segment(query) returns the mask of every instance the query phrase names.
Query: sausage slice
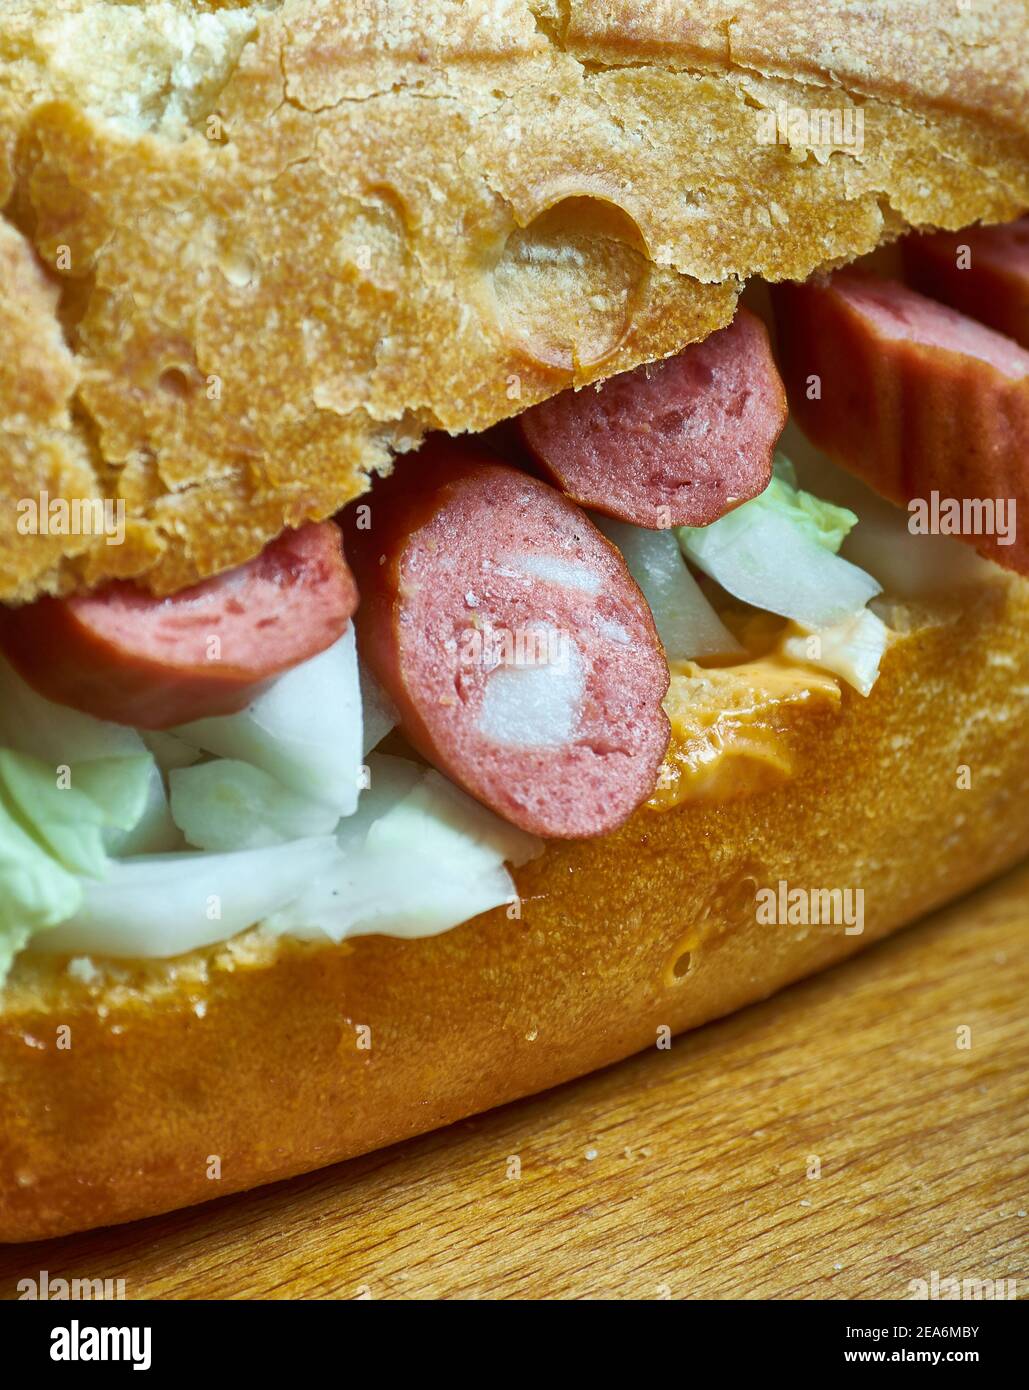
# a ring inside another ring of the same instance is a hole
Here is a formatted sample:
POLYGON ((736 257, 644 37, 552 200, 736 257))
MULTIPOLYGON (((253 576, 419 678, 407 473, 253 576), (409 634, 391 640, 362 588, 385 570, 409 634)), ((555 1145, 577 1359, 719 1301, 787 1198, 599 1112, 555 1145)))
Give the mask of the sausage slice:
POLYGON ((1029 348, 1029 217, 1013 223, 923 236, 910 236, 901 243, 905 275, 911 287, 964 313, 1016 340, 1023 348, 1029 348))
POLYGON ((612 830, 651 794, 670 732, 661 703, 670 678, 651 614, 618 553, 576 505, 535 477, 449 442, 431 444, 372 492, 369 529, 345 532, 363 601, 356 623, 362 657, 397 706, 403 733, 428 761, 515 825, 544 836, 586 837, 612 830))
POLYGON ((740 308, 732 324, 673 357, 612 377, 600 386, 566 391, 526 411, 520 418, 522 437, 548 479, 573 499, 606 515, 652 529, 683 525, 705 525, 764 490, 770 481, 774 447, 787 421, 786 396, 771 354, 766 328, 752 313, 740 308))
POLYGON ((1029 470, 1029 353, 1014 341, 898 283, 841 271, 829 278, 776 287, 773 293, 782 363, 792 410, 811 442, 863 478, 885 497, 902 504, 912 501, 961 504, 968 521, 957 534, 985 556, 1009 568, 1029 574, 1029 470), (985 533, 992 513, 994 533, 985 533))
POLYGON ((250 563, 169 597, 159 599, 125 582, 116 582, 95 593, 63 599, 48 597, 21 608, 1 611, 0 646, 26 681, 45 697, 103 719, 148 729, 166 728, 195 719, 237 712, 277 676, 324 650, 342 635, 357 605, 357 589, 343 554, 340 529, 329 521, 284 533, 250 563))

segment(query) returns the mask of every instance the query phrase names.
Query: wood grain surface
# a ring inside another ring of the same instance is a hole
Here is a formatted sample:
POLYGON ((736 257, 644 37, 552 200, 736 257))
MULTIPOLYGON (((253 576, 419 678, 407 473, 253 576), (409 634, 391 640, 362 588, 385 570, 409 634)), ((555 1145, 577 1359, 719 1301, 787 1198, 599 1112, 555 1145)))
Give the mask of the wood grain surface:
POLYGON ((766 1002, 580 1081, 445 1130, 289 1183, 126 1227, 0 1250, 0 1294, 9 1299, 23 1274, 125 1279, 128 1298, 888 1298, 909 1296, 909 1280, 939 1276, 1017 1279, 1020 1294, 1029 1288, 1029 871, 1029 865, 881 946, 766 1002))

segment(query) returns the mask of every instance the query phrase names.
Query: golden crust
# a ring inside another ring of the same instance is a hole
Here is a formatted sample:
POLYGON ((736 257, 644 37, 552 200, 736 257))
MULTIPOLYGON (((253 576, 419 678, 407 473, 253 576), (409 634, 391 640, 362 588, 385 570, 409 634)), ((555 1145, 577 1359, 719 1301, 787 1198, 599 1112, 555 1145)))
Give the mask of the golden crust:
POLYGON ((612 63, 648 61, 678 67, 688 63, 720 63, 792 79, 801 76, 823 83, 840 83, 850 91, 946 110, 987 116, 999 123, 1023 129, 1029 95, 1029 76, 1017 43, 1012 43, 1013 26, 1025 25, 1027 13, 1024 3, 991 6, 927 4, 924 0, 889 0, 889 4, 871 4, 849 0, 825 0, 816 6, 773 0, 695 0, 687 6, 676 0, 531 0, 534 9, 558 25, 566 47, 582 59, 612 63))
MULTIPOLYGON (((0 220, 0 393, 0 456, 5 462, 0 474, 0 515, 8 519, 8 531, 13 534, 19 499, 25 496, 24 483, 29 478, 54 496, 94 497, 96 487, 87 447, 71 427, 71 402, 78 380, 75 360, 65 344, 56 317, 58 292, 33 257, 30 247, 10 225, 0 220)), ((31 585, 87 544, 85 538, 39 537, 31 544, 7 535, 0 542, 0 591, 6 592, 20 585, 31 585)))
POLYGON ((436 938, 410 941, 370 937, 335 946, 268 943, 258 932, 170 963, 112 965, 90 986, 45 957, 20 958, 0 1012, 0 1240, 28 1239, 138 1217, 305 1171, 406 1137, 578 1075, 654 1043, 657 1029, 682 1030, 746 1004, 849 954, 1012 864, 1029 852, 1029 725, 1024 717, 1029 684, 1029 582, 1004 578, 924 615, 929 620, 888 652, 881 680, 868 701, 846 692, 841 712, 798 715, 795 778, 743 800, 639 811, 618 834, 593 842, 551 844, 542 858, 518 872, 521 920, 497 910, 436 938), (792 886, 863 888, 866 931, 850 936, 822 927, 761 926, 755 918, 755 890, 784 879, 792 886))
MULTIPOLYGON (((1017 216, 1029 202, 1023 2, 1012 0, 966 12, 949 0, 869 6, 627 0, 470 0, 461 6, 415 0, 272 0, 262 5, 171 0, 7 0, 0 15, 0 177, 4 254, 27 260, 32 246, 61 295, 58 303, 37 284, 2 283, 0 318, 42 316, 40 335, 60 364, 58 414, 43 383, 19 430, 0 430, 0 481, 11 499, 57 491, 124 500, 129 522, 124 546, 93 538, 19 537, 11 507, 0 513, 0 598, 17 600, 114 576, 139 576, 161 593, 245 559, 284 526, 335 512, 430 428, 480 429, 552 393, 673 352, 727 322, 743 279, 796 277, 861 255, 912 224, 950 227, 1017 216), (788 143, 764 143, 760 121, 784 102, 789 109, 861 112, 862 145, 828 151, 791 130, 788 143)), ((10 386, 0 381, 0 419, 14 410, 10 386)))

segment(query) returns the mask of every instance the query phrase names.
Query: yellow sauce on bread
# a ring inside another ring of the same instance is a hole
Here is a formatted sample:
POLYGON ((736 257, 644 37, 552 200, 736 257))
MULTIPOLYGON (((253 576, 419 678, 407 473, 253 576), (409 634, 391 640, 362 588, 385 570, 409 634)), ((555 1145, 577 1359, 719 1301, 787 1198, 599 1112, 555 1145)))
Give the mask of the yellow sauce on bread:
POLYGON ((742 664, 718 668, 704 668, 692 662, 672 662, 670 687, 663 703, 671 724, 671 740, 655 791, 648 804, 652 809, 664 810, 693 799, 729 799, 758 792, 793 773, 792 732, 799 713, 836 714, 842 701, 840 681, 827 673, 773 653, 742 664))

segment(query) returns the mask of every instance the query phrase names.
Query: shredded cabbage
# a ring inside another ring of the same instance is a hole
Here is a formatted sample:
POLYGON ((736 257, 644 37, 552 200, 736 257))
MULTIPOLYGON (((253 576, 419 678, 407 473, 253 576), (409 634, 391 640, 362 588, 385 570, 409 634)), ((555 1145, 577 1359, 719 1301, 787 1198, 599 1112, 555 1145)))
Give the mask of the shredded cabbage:
POLYGON ((298 795, 322 802, 341 816, 351 815, 357 807, 363 754, 361 699, 353 624, 340 640, 310 660, 281 676, 246 709, 234 715, 197 720, 173 730, 179 740, 206 752, 252 764, 298 795))
POLYGON ((507 824, 437 773, 401 759, 372 754, 368 761, 372 787, 356 816, 342 822, 339 839, 344 855, 330 873, 312 883, 305 893, 264 922, 268 931, 304 938, 341 940, 355 935, 378 933, 408 937, 438 934, 488 909, 513 901, 516 889, 504 862, 524 863, 542 850, 542 841, 507 824))
POLYGON ((791 461, 782 454, 777 454, 773 466, 773 475, 767 489, 754 500, 787 515, 802 532, 833 553, 838 553, 843 542, 858 522, 858 515, 849 509, 822 499, 811 492, 801 489, 797 480, 797 473, 791 461))
POLYGON ((0 750, 0 784, 7 804, 21 824, 43 850, 55 858, 67 871, 101 879, 106 875, 109 863, 103 832, 108 828, 130 829, 139 818, 144 807, 151 763, 150 756, 107 759, 57 769, 32 756, 5 749, 0 750))
POLYGON ((135 857, 114 863, 104 882, 83 882, 82 904, 62 923, 33 941, 33 946, 44 951, 149 958, 173 957, 230 938, 298 897, 308 884, 330 870, 341 854, 334 837, 320 837, 256 850, 222 854, 199 852, 135 857))
POLYGON ((822 667, 845 680, 863 696, 869 695, 878 677, 880 663, 889 641, 889 630, 877 615, 865 608, 835 626, 812 632, 797 629, 782 640, 779 650, 790 659, 822 667))
POLYGON ((54 927, 77 910, 83 898, 82 882, 59 864, 19 823, 0 798, 0 986, 6 977, 15 956, 38 931, 54 927))
POLYGON ((147 751, 139 733, 132 728, 104 721, 47 700, 24 682, 4 659, 0 656, 0 745, 38 757, 49 763, 79 763, 99 758, 143 755, 147 751))
POLYGON ((189 844, 204 850, 221 852, 256 848, 333 833, 340 818, 336 809, 289 791, 267 773, 247 763, 229 759, 218 759, 186 768, 172 770, 169 779, 172 814, 189 844))
POLYGON ((80 911, 89 881, 107 879, 115 865, 110 855, 109 837, 132 835, 146 812, 154 768, 150 754, 104 758, 58 765, 9 749, 0 749, 0 986, 15 955, 43 929, 53 929, 80 911))
POLYGON ((0 835, 0 985, 13 958, 38 931, 54 927, 77 911, 84 895, 83 880, 104 878, 111 870, 111 856, 132 847, 168 848, 181 842, 170 819, 163 784, 153 759, 136 730, 98 720, 46 700, 29 686, 0 658, 0 835))
POLYGON ((37 693, 0 657, 0 746, 37 759, 47 767, 49 780, 55 781, 57 769, 67 767, 71 786, 84 791, 102 806, 106 813, 104 840, 108 853, 127 853, 149 848, 169 848, 178 841, 168 808, 160 771, 140 733, 131 728, 101 720, 50 701, 37 693))
POLYGON ((706 657, 739 655, 742 650, 706 598, 686 564, 675 537, 670 531, 653 530, 597 515, 593 518, 599 528, 620 551, 632 576, 650 607, 660 639, 669 660, 687 660, 706 657))
POLYGON ((786 460, 779 459, 774 477, 764 492, 704 528, 678 527, 676 534, 685 557, 741 601, 794 620, 811 629, 830 627, 856 613, 881 590, 878 582, 834 553, 857 518, 853 514, 800 491, 791 483, 792 469, 786 460))

